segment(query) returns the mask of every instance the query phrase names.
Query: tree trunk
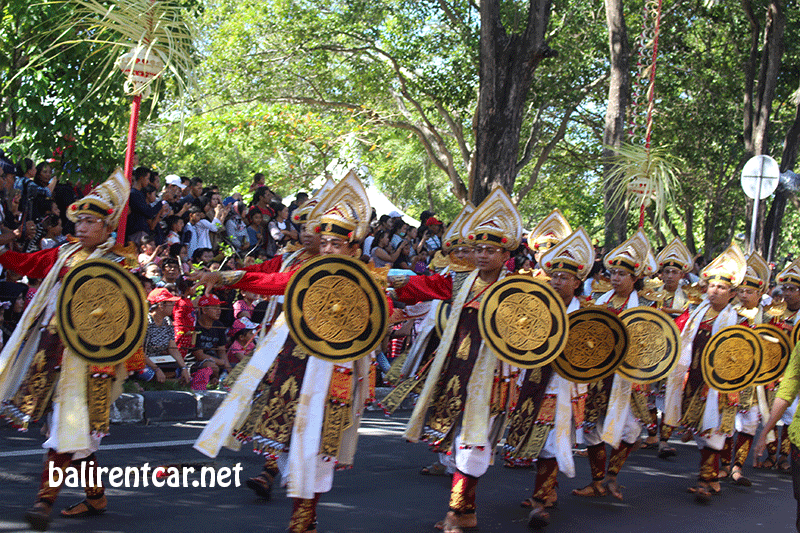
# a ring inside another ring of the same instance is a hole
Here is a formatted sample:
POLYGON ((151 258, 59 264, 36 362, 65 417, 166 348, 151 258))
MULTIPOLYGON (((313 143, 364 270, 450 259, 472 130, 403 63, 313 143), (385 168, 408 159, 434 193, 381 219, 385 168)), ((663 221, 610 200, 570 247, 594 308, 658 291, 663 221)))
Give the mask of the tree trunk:
POLYGON ((556 55, 545 44, 545 33, 549 22, 551 0, 530 0, 526 30, 521 35, 508 35, 500 19, 500 0, 485 0, 480 3, 481 28, 480 35, 480 90, 476 126, 475 173, 470 196, 476 206, 488 195, 494 184, 500 184, 511 195, 516 175, 515 169, 519 147, 519 139, 524 113, 524 107, 532 81, 534 72, 541 60, 556 55))
MULTIPOLYGON (((630 76, 629 72, 630 52, 622 0, 606 0, 605 4, 609 36, 610 66, 609 92, 603 139, 604 176, 609 176, 614 166, 610 159, 615 153, 614 149, 620 146, 625 137, 625 112, 629 98, 630 76)), ((605 222, 605 247, 609 249, 625 239, 625 231, 626 213, 622 204, 612 204, 611 195, 615 185, 607 179, 604 186, 605 222)))
MULTIPOLYGON (((768 147, 771 106, 774 98, 784 45, 783 44, 786 21, 780 0, 770 0, 768 7, 764 28, 763 47, 759 60, 758 48, 760 28, 753 11, 751 0, 743 0, 743 7, 751 25, 751 47, 749 60, 745 68, 745 82, 743 127, 745 151, 747 157, 764 154, 768 147), (760 62, 756 78, 756 61, 760 62)), ((766 203, 762 201, 759 206, 756 227, 755 250, 764 250, 764 236, 758 232, 758 228, 764 226, 766 203)), ((749 243, 751 230, 753 210, 751 205, 747 207, 746 233, 749 243)))

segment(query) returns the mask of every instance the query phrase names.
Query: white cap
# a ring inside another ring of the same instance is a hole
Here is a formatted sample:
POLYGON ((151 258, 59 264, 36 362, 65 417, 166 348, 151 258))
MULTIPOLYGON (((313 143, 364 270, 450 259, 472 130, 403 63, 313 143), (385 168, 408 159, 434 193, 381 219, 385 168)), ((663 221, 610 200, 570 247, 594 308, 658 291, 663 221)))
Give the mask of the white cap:
POLYGON ((182 182, 180 177, 174 174, 170 174, 165 177, 165 181, 167 185, 175 185, 181 188, 181 189, 185 189, 187 187, 182 182))
POLYGON ((397 210, 393 210, 387 215, 391 218, 396 218, 404 216, 399 212, 397 210))

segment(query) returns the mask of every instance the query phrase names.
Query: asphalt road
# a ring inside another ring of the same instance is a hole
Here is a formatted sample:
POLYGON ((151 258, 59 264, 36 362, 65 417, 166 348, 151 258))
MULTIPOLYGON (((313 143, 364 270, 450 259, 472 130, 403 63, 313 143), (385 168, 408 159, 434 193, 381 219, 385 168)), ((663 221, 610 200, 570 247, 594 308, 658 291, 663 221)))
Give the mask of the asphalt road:
MULTIPOLYGON (((571 497, 571 490, 585 485, 589 479, 588 460, 576 456, 577 478, 560 477, 559 501, 547 532, 715 532, 726 533, 767 531, 773 533, 794 531, 795 507, 789 475, 746 469, 754 484, 750 489, 723 483, 723 492, 708 506, 698 506, 684 490, 694 483, 699 457, 695 445, 676 443, 680 456, 666 461, 658 459, 652 451, 640 450, 631 455, 620 477, 626 501, 571 497)), ((241 464, 242 487, 204 488, 141 487, 107 489, 110 510, 102 516, 79 520, 54 518, 51 531, 142 532, 220 532, 234 531, 285 532, 292 505, 283 488, 274 490, 272 502, 259 501, 243 484, 243 480, 258 473, 262 460, 247 449, 240 452, 225 451, 214 461, 191 449, 191 443, 201 430, 203 421, 152 426, 117 425, 97 455, 103 466, 132 467, 170 465, 229 467, 241 464)), ((436 458, 424 444, 411 445, 400 438, 405 417, 388 419, 372 414, 363 421, 355 469, 337 473, 332 491, 322 496, 319 508, 320 533, 370 532, 375 533, 434 533, 433 524, 445 515, 449 492, 449 478, 420 476, 418 470, 436 458)), ((41 441, 37 426, 27 433, 19 433, 5 424, 0 430, 0 533, 27 530, 22 513, 33 502, 42 466, 41 441)), ((513 533, 526 531, 526 511, 518 503, 533 492, 534 470, 509 469, 496 465, 481 479, 478 489, 478 514, 480 533, 513 533)), ((56 504, 57 511, 83 498, 80 489, 64 488, 56 504)), ((188 476, 189 484, 200 476, 188 476)))

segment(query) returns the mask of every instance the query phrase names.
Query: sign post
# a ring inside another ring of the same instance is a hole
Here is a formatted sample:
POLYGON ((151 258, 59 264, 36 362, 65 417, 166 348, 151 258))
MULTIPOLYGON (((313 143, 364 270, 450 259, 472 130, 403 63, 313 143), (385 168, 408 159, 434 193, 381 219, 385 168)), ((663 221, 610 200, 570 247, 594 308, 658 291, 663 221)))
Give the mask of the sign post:
POLYGON ((767 198, 775 191, 779 183, 780 171, 779 166, 774 159, 766 155, 757 155, 748 160, 742 171, 741 182, 743 190, 748 197, 754 199, 754 203, 749 246, 748 251, 752 253, 755 248, 755 241, 759 206, 760 200, 767 198))

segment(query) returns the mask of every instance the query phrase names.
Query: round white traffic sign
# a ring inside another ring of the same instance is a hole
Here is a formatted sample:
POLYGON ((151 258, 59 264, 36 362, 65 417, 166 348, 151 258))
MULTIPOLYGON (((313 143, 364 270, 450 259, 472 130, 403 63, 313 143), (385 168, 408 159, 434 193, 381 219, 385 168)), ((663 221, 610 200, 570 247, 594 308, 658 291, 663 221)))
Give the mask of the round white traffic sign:
POLYGON ((778 164, 772 157, 765 155, 757 155, 748 160, 742 171, 741 180, 741 184, 745 193, 749 198, 761 200, 767 198, 774 192, 778 185, 780 176, 780 169, 778 164))

